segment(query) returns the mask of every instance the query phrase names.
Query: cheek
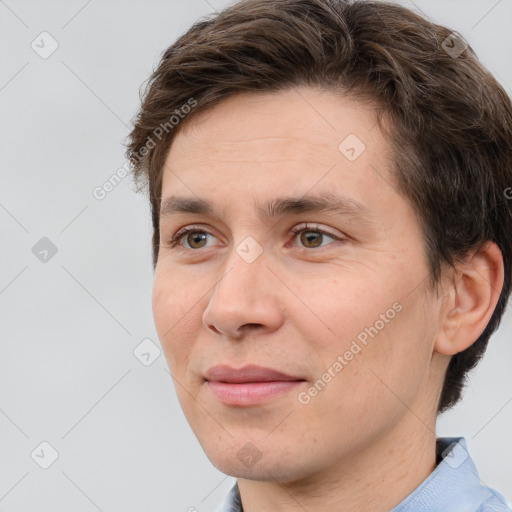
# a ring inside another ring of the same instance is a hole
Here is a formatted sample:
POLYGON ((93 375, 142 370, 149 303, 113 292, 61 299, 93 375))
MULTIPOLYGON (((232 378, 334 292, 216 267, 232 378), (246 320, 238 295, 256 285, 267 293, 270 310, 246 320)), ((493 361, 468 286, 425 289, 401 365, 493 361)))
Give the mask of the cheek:
POLYGON ((393 411, 397 414, 406 411, 406 404, 413 404, 428 378, 432 351, 432 319, 425 316, 423 305, 411 295, 399 303, 400 311, 394 311, 388 317, 383 309, 384 317, 388 322, 379 319, 378 314, 362 332, 365 344, 355 340, 361 348, 361 352, 353 358, 352 365, 361 367, 361 371, 365 375, 359 375, 358 382, 352 382, 355 386, 353 391, 358 393, 362 392, 368 403, 372 403, 376 410, 393 411), (363 385, 361 391, 356 390, 359 385, 363 385))
POLYGON ((366 280, 363 274, 348 273, 336 280, 326 276, 323 280, 317 277, 309 281, 303 278, 293 287, 297 296, 305 298, 304 302, 307 306, 307 311, 302 301, 294 306, 296 319, 310 335, 317 335, 315 339, 326 349, 338 353, 342 353, 350 348, 351 341, 359 337, 368 337, 366 331, 378 321, 380 326, 380 315, 385 314, 389 309, 388 318, 396 313, 393 307, 394 299, 392 291, 377 279, 375 275, 368 275, 366 280))
POLYGON ((198 312, 201 305, 197 303, 197 295, 190 294, 190 288, 187 293, 183 293, 183 284, 169 277, 157 273, 153 284, 152 297, 152 307, 155 325, 160 342, 172 373, 178 372, 187 366, 190 354, 197 338, 197 331, 201 325, 201 321, 197 317, 198 312))
POLYGON ((172 327, 175 322, 176 310, 174 306, 176 302, 174 299, 174 292, 171 282, 164 283, 161 279, 155 278, 152 293, 152 307, 155 325, 157 330, 160 341, 162 345, 167 344, 167 341, 170 337, 166 334, 172 327))
POLYGON ((184 319, 186 322, 188 316, 194 315, 195 310, 194 306, 204 293, 198 280, 186 280, 182 275, 180 278, 180 272, 175 270, 173 271, 157 265, 153 284, 152 295, 152 307, 157 329, 165 334, 170 329, 172 329, 171 333, 183 329, 184 319))
MULTIPOLYGON (((392 287, 384 278, 378 280, 374 274, 371 279, 347 279, 338 283, 325 281, 322 293, 310 291, 307 302, 322 321, 310 314, 306 317, 297 313, 296 318, 300 328, 315 345, 311 348, 321 363, 315 368, 320 374, 333 366, 341 355, 343 370, 331 369, 337 376, 331 389, 340 387, 346 405, 355 396, 375 403, 374 397, 384 397, 393 393, 385 385, 407 400, 416 392, 427 370, 431 355, 429 337, 431 318, 426 314, 422 296, 408 293, 407 284, 394 282, 392 287)), ((305 293, 305 287, 299 293, 305 293)))

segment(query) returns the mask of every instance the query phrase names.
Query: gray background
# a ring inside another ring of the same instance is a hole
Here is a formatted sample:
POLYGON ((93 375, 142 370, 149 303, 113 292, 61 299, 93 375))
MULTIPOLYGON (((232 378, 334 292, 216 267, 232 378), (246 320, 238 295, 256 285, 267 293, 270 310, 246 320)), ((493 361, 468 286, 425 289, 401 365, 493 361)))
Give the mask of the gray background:
MULTIPOLYGON (((184 511, 193 506, 199 511, 214 511, 235 480, 212 467, 190 429, 179 406, 163 354, 147 366, 134 356, 133 350, 147 337, 159 348, 151 310, 151 233, 148 205, 127 177, 100 202, 91 194, 124 164, 122 143, 139 104, 139 87, 157 63, 161 52, 196 19, 228 4, 223 0, 156 1, 82 0, 62 1, 0 0, 0 128, 1 156, 0 221, 2 242, 0 277, 0 512, 184 511), (30 45, 46 30, 60 45, 53 54, 44 60, 30 45), (59 251, 44 264, 31 250, 45 236, 59 251), (46 470, 39 466, 52 460, 43 440, 56 449, 59 458, 46 470)), ((512 374, 510 370, 512 317, 509 309, 491 342, 485 359, 474 373, 462 404, 439 420, 438 435, 465 436, 483 481, 512 499, 512 374)), ((461 32, 509 92, 512 85, 511 47, 512 0, 417 1, 413 8, 461 32)))

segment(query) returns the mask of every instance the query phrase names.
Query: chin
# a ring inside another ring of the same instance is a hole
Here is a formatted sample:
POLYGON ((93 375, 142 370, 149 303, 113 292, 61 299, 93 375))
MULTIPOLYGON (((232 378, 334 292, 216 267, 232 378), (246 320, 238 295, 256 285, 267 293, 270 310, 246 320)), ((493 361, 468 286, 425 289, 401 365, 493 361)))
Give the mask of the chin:
POLYGON ((230 452, 225 449, 221 452, 211 453, 206 453, 212 464, 220 471, 225 474, 233 477, 259 481, 276 482, 283 484, 294 482, 308 477, 311 472, 297 465, 297 457, 293 457, 289 460, 283 458, 282 454, 272 450, 266 458, 262 452, 259 456, 257 452, 251 453, 252 448, 246 446, 241 449, 230 452))

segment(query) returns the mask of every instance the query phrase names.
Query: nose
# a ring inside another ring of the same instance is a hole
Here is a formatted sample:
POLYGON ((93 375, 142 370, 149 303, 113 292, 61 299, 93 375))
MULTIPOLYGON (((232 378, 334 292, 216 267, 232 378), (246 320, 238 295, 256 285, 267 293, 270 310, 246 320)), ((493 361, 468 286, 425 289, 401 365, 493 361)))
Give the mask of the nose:
POLYGON ((267 266, 269 262, 265 256, 265 252, 261 253, 257 259, 251 262, 246 261, 234 250, 223 266, 203 315, 203 323, 209 330, 233 339, 239 339, 246 335, 255 333, 262 334, 277 330, 283 322, 282 295, 286 289, 267 266))

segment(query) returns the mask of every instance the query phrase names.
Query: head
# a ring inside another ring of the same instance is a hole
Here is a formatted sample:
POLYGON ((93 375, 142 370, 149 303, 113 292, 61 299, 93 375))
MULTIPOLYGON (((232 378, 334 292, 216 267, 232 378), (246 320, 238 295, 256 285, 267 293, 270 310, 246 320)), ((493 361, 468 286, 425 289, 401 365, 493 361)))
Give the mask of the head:
POLYGON ((325 0, 245 0, 193 26, 166 51, 148 83, 127 149, 137 184, 148 192, 152 210, 154 282, 153 305, 156 325, 185 414, 208 455, 222 471, 243 474, 243 465, 231 457, 250 441, 262 448, 268 463, 261 468, 286 468, 294 460, 296 478, 312 468, 363 449, 376 437, 390 431, 413 412, 439 414, 459 402, 468 372, 478 363, 500 321, 510 293, 512 242, 510 187, 512 183, 512 105, 505 91, 480 63, 469 45, 458 55, 446 50, 446 41, 463 44, 452 32, 400 6, 381 2, 325 0), (258 407, 229 407, 214 398, 204 379, 207 368, 220 362, 240 366, 250 363, 273 367, 303 379, 294 390, 258 407), (341 208, 314 211, 313 202, 333 198, 341 208), (169 200, 170 196, 192 199, 172 214, 179 202, 169 200), (301 446, 301 461, 286 440, 301 446), (184 226, 194 227, 191 233, 175 238, 184 226), (210 212, 200 200, 212 203, 210 212))

